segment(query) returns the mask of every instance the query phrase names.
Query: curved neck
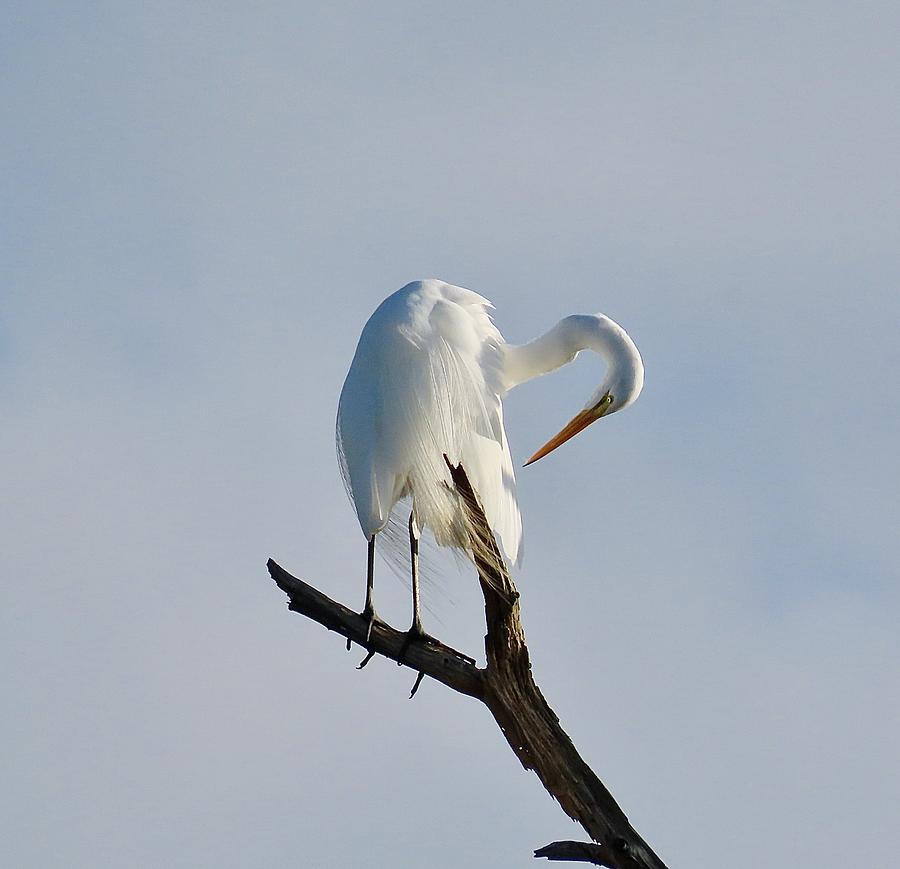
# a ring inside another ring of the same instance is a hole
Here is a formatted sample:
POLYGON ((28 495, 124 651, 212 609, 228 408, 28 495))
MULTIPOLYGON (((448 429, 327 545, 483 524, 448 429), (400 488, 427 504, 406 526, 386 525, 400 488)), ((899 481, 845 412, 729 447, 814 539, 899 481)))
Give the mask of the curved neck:
POLYGON ((573 322, 574 317, 566 317, 544 334, 523 345, 504 344, 504 377, 506 389, 511 389, 538 376, 551 372, 572 361, 578 353, 587 346, 580 340, 579 330, 573 322))
POLYGON ((610 389, 616 399, 616 410, 635 399, 643 384, 643 366, 639 352, 631 339, 619 325, 604 315, 573 315, 563 319, 543 335, 524 345, 505 345, 504 378, 508 390, 535 377, 551 372, 572 361, 581 350, 589 349, 602 357, 607 365, 606 378, 590 400, 594 401, 610 389))

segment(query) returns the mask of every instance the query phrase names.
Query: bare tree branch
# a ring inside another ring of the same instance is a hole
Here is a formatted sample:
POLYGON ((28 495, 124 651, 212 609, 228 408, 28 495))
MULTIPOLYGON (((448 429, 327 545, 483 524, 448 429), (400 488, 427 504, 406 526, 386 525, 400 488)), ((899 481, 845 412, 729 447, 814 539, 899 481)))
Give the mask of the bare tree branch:
MULTIPOLYGON (((462 468, 447 462, 453 481, 468 508, 474 552, 490 552, 491 558, 475 557, 485 604, 487 631, 485 642, 487 665, 481 670, 463 654, 438 642, 412 643, 406 652, 402 664, 434 678, 456 691, 479 699, 488 707, 516 756, 526 769, 534 770, 544 786, 571 818, 579 822, 595 843, 554 842, 535 852, 535 856, 553 860, 586 862, 614 869, 666 869, 665 865, 638 834, 602 782, 583 761, 532 678, 530 660, 520 620, 519 593, 509 575, 476 496, 462 468)), ((271 576, 290 599, 289 607, 366 648, 369 652, 398 660, 405 635, 377 621, 367 641, 367 620, 291 575, 270 559, 268 565, 271 576)))
MULTIPOLYGON (((368 642, 366 638, 369 623, 361 615, 332 600, 305 582, 291 575, 270 558, 267 565, 271 578, 290 597, 289 610, 302 614, 367 649, 372 654, 379 654, 397 661, 406 635, 379 621, 374 622, 368 642)), ((483 672, 475 666, 472 659, 449 647, 435 642, 421 643, 410 644, 404 655, 403 664, 427 675, 457 691, 480 699, 483 693, 483 672)))
POLYGON ((556 861, 583 862, 614 869, 619 865, 615 854, 605 845, 572 841, 556 841, 533 852, 536 858, 545 858, 556 861))

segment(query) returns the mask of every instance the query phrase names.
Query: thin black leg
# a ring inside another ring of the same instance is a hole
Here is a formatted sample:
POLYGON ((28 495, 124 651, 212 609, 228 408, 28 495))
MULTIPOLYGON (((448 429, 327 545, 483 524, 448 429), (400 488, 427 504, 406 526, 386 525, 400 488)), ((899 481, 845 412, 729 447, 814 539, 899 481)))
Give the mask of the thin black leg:
POLYGON ((368 619, 368 625, 366 637, 367 642, 370 640, 372 628, 375 621, 378 617, 374 608, 374 568, 375 546, 375 536, 374 533, 368 542, 367 561, 367 583, 365 607, 362 613, 363 617, 368 619))
POLYGON ((410 632, 420 635, 425 635, 421 625, 420 608, 420 597, 418 568, 419 552, 418 530, 413 513, 411 513, 409 523, 410 554, 411 564, 413 618, 410 632))
POLYGON ((413 641, 423 641, 429 639, 422 627, 420 612, 420 598, 418 565, 419 545, 419 529, 415 519, 415 515, 412 511, 409 521, 409 532, 412 590, 413 617, 411 626, 405 637, 398 656, 398 664, 402 664, 407 650, 413 641))

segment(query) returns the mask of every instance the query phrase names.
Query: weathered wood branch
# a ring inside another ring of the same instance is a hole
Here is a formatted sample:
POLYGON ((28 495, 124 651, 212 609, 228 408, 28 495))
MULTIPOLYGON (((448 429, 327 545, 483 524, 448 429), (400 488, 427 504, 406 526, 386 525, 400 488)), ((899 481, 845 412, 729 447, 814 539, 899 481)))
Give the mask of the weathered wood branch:
MULTIPOLYGON (((399 661, 399 656, 406 634, 396 630, 380 621, 375 621, 367 641, 368 619, 336 602, 303 581, 291 575, 270 558, 267 565, 271 578, 289 597, 289 610, 299 613, 340 634, 371 652, 399 661)), ((403 664, 441 682, 454 690, 481 699, 484 688, 483 673, 470 658, 455 650, 438 642, 412 643, 405 652, 403 664)))
POLYGON ((617 855, 606 845, 573 841, 556 841, 533 852, 536 858, 545 858, 556 861, 583 862, 605 867, 617 867, 617 855))
MULTIPOLYGON (((488 557, 475 557, 487 615, 486 668, 478 669, 469 657, 437 641, 410 645, 401 663, 486 704, 523 767, 535 771, 544 786, 571 818, 579 822, 595 843, 554 842, 535 852, 535 856, 555 860, 588 862, 614 869, 666 869, 665 864, 638 834, 602 782, 584 762, 532 678, 530 660, 520 619, 519 594, 509 575, 479 503, 461 466, 455 467, 448 461, 453 481, 468 507, 474 552, 488 553, 488 557)), ((367 620, 291 575, 270 559, 268 566, 272 578, 290 598, 289 609, 301 613, 374 653, 398 660, 405 634, 376 621, 367 640, 367 620)))

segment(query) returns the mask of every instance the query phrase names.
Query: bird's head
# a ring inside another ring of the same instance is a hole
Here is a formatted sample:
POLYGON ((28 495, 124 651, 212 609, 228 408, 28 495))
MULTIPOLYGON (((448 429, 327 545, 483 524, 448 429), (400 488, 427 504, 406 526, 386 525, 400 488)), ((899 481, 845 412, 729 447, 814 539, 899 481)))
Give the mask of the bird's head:
POLYGON ((603 382, 594 392, 583 409, 577 414, 552 438, 525 462, 525 467, 544 457, 596 421, 625 408, 635 401, 643 388, 644 378, 644 368, 640 354, 630 336, 614 321, 603 315, 590 316, 579 316, 577 326, 583 337, 583 346, 594 350, 607 360, 607 373, 603 382))

